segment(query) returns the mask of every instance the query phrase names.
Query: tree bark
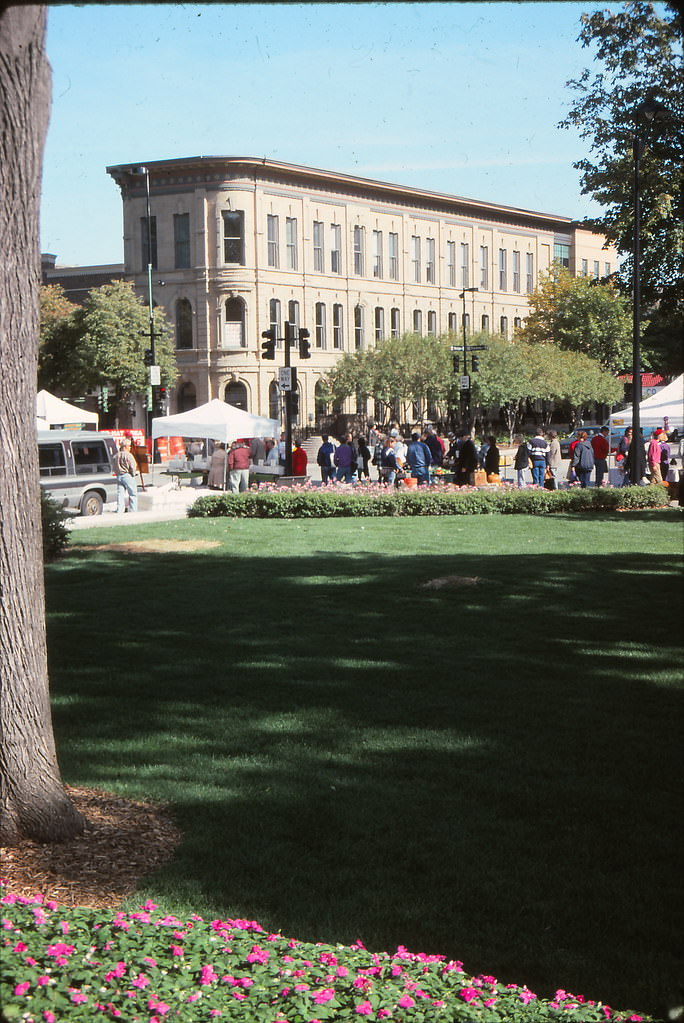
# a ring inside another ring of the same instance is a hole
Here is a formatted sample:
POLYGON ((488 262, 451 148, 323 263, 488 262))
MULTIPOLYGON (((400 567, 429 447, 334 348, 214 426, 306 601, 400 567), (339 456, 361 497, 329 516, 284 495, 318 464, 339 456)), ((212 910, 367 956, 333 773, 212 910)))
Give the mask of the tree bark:
POLYGON ((0 271, 0 653, 0 845, 15 844, 23 837, 45 842, 66 840, 83 830, 83 820, 70 802, 61 782, 52 729, 48 683, 38 461, 35 418, 40 286, 39 209, 43 150, 48 121, 51 89, 49 65, 44 51, 46 6, 5 6, 0 8, 0 271))

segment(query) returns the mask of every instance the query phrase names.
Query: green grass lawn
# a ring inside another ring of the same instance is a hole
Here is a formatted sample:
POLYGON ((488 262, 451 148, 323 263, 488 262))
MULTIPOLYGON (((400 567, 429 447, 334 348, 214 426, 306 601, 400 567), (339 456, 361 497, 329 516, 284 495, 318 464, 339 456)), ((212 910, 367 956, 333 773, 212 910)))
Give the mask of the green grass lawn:
POLYGON ((369 949, 393 951, 397 946, 461 959, 469 973, 489 973, 548 995, 558 987, 657 1014, 678 1000, 682 915, 681 514, 671 511, 608 516, 494 517, 303 521, 199 520, 78 531, 69 557, 47 569, 49 648, 58 747, 65 781, 171 802, 185 837, 173 861, 148 879, 142 892, 179 914, 245 917, 298 939, 347 943, 360 938, 369 949), (84 546, 152 538, 219 541, 219 546, 191 553, 118 553, 84 546), (450 588, 424 588, 426 581, 458 576, 450 588))

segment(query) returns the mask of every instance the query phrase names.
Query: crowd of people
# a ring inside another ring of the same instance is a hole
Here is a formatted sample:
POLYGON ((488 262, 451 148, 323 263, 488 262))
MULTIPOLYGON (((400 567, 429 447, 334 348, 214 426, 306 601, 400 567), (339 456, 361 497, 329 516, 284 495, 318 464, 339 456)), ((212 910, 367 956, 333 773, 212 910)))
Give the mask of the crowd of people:
MULTIPOLYGON (((466 430, 443 435, 432 426, 415 430, 405 437, 396 423, 385 433, 371 423, 366 435, 355 435, 349 432, 337 439, 323 433, 316 455, 322 483, 376 481, 395 487, 411 476, 418 486, 428 485, 447 472, 457 486, 502 482, 501 470, 504 461, 495 436, 489 434, 479 439, 466 430)), ((527 439, 518 433, 513 440, 512 465, 515 485, 522 488, 530 485, 556 489, 570 485, 589 486, 591 482, 598 487, 606 485, 609 478, 610 432, 607 426, 591 436, 581 429, 569 447, 567 462, 563 458, 557 430, 537 431, 527 439)), ((278 440, 257 438, 237 440, 228 446, 215 442, 210 458, 207 483, 210 488, 240 492, 248 490, 250 466, 286 467, 286 436, 283 431, 278 440)), ((670 436, 663 430, 654 430, 646 451, 647 471, 651 482, 664 483, 674 474, 674 453, 681 453, 682 444, 676 430, 670 436)), ((627 427, 614 450, 616 467, 620 472, 619 485, 629 485, 632 481, 630 450, 632 430, 627 427)), ((308 468, 308 455, 298 439, 292 449, 292 475, 305 478, 308 468)))

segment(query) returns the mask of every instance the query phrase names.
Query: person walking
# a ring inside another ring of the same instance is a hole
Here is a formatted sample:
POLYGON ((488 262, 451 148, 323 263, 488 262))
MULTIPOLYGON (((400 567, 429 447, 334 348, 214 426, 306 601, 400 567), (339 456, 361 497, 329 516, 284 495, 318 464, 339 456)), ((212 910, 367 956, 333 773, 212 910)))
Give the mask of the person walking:
POLYGON ((293 476, 302 477, 306 477, 307 473, 308 457, 306 452, 302 446, 301 441, 297 440, 294 445, 292 456, 292 468, 293 476))
POLYGON ((229 490, 233 493, 248 491, 249 481, 250 449, 243 439, 234 442, 227 457, 227 466, 229 474, 229 490))
POLYGON ((551 489, 559 490, 559 481, 561 477, 562 459, 558 435, 555 430, 550 430, 547 435, 549 446, 549 452, 547 456, 547 465, 551 472, 553 479, 553 485, 551 489))
POLYGON ((394 450, 396 441, 394 437, 389 436, 383 449, 381 457, 380 468, 382 482, 388 485, 392 485, 395 483, 397 474, 399 467, 394 450))
POLYGON ((544 479, 547 462, 547 456, 549 452, 549 446, 540 429, 538 429, 534 437, 527 443, 528 453, 532 463, 532 472, 533 484, 540 487, 544 486, 544 479))
POLYGON ((411 474, 417 479, 417 485, 430 485, 430 466, 433 458, 431 449, 426 442, 422 441, 417 431, 411 434, 411 441, 407 448, 407 452, 406 461, 411 470, 411 474))
POLYGON ((497 445, 495 436, 489 436, 486 440, 488 445, 485 453, 483 466, 487 477, 487 482, 499 482, 500 472, 500 453, 497 445), (489 477, 498 477, 494 481, 489 477))
POLYGON ((207 484, 210 489, 224 489, 226 480, 226 454, 225 445, 220 442, 216 442, 211 456, 207 484))
POLYGON ((514 468, 516 472, 516 482, 519 489, 526 487, 525 472, 529 467, 530 459, 528 447, 522 435, 518 434, 514 436, 514 442, 517 446, 514 462, 514 468))
POLYGON ((610 450, 609 437, 610 431, 608 427, 604 425, 599 433, 594 435, 590 441, 593 450, 596 475, 595 480, 596 487, 602 486, 604 478, 608 471, 608 458, 610 450))
POLYGON ((137 464, 131 452, 131 438, 123 437, 119 444, 119 449, 115 463, 115 469, 117 480, 117 513, 124 513, 126 509, 126 501, 128 498, 128 512, 137 512, 137 464))
POLYGON ((371 457, 371 452, 364 438, 360 435, 357 442, 358 451, 357 460, 357 476, 360 482, 362 476, 370 480, 368 465, 371 457))
POLYGON ((616 460, 618 468, 622 473, 622 486, 629 486, 630 482, 629 465, 627 457, 632 439, 632 427, 625 428, 623 437, 619 440, 616 460))
POLYGON ((324 485, 330 482, 334 482, 336 472, 334 462, 335 445, 330 441, 328 434, 322 434, 322 442, 317 453, 317 463, 321 471, 321 480, 324 485))
POLYGON ((573 466, 579 480, 581 488, 587 488, 594 466, 594 453, 586 431, 581 431, 573 453, 573 466))
POLYGON ((333 458, 336 469, 336 477, 338 481, 342 481, 347 483, 351 483, 353 474, 352 464, 354 459, 354 453, 351 443, 351 435, 347 434, 345 438, 341 439, 340 443, 335 450, 333 458))
POLYGON ((654 430, 651 437, 647 452, 647 457, 648 467, 650 474, 650 482, 656 484, 662 484, 663 480, 661 472, 661 455, 660 430, 654 430))

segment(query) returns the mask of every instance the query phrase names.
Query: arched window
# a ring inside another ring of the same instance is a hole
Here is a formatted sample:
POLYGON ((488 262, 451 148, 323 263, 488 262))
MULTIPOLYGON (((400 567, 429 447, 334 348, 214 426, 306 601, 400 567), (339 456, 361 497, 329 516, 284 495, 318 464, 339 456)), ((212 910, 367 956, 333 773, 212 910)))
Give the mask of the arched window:
POLYGON ((504 316, 501 316, 500 321, 500 332, 503 337, 508 337, 508 317, 504 316))
POLYGON ((274 419, 279 421, 281 417, 280 400, 280 392, 279 387, 276 381, 271 381, 269 388, 269 418, 274 419))
POLYGON ((437 336, 437 319, 436 312, 430 309, 427 314, 427 331, 429 336, 437 336))
POLYGON ((178 413, 183 413, 189 411, 197 406, 196 395, 196 389, 194 384, 190 382, 185 382, 179 388, 177 394, 177 409, 178 413))
POLYGON ((490 325, 489 315, 483 313, 481 320, 481 328, 483 332, 489 333, 490 325))
POLYGON ((240 382, 232 382, 225 387, 224 400, 229 404, 245 411, 249 411, 248 406, 248 396, 246 386, 240 382))
POLYGON ((176 303, 176 349, 192 349, 193 345, 193 320, 191 303, 185 298, 181 298, 176 303))
POLYGON ((225 326, 223 348, 240 348, 245 346, 245 302, 240 298, 234 297, 227 300, 225 308, 225 326))
POLYGON ((417 309, 413 311, 413 332, 417 334, 422 334, 422 310, 417 309))
POLYGON ((320 420, 328 414, 328 401, 323 397, 324 386, 322 380, 317 380, 315 387, 315 411, 316 419, 320 420))

